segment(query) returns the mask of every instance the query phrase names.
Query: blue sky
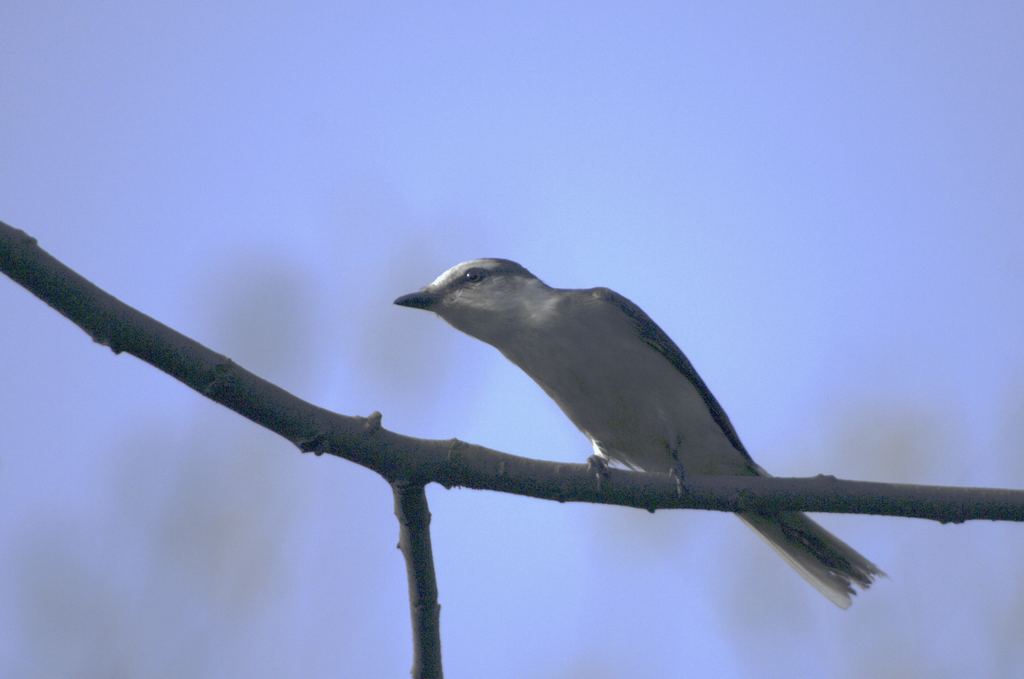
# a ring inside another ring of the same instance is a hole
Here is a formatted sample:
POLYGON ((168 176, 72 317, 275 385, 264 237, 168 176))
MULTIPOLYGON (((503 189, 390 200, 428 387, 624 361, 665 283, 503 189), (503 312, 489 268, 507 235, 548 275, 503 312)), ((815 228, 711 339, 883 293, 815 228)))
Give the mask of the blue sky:
MULTIPOLYGON (((42 246, 108 291, 312 402, 352 415, 382 410, 386 427, 415 436, 457 437, 523 455, 582 462, 590 447, 538 388, 496 353, 428 316, 390 305, 458 261, 483 256, 515 258, 553 286, 610 286, 639 303, 682 346, 725 407, 754 458, 776 475, 831 473, 852 479, 1024 487, 1024 318, 1019 300, 1024 274, 1024 11, 1014 3, 602 4, 204 3, 13 3, 0 6, 0 219, 33 233, 42 246)), ((0 285, 0 674, 7 676, 404 676, 410 661, 405 582, 388 487, 372 474, 342 461, 308 457, 130 357, 112 355, 15 285, 0 285)), ((450 676, 655 677, 714 672, 720 676, 1010 675, 1024 664, 1020 525, 936 526, 913 520, 835 516, 821 519, 891 575, 843 614, 811 590, 734 518, 725 515, 562 506, 497 494, 430 488, 446 663, 450 676)))

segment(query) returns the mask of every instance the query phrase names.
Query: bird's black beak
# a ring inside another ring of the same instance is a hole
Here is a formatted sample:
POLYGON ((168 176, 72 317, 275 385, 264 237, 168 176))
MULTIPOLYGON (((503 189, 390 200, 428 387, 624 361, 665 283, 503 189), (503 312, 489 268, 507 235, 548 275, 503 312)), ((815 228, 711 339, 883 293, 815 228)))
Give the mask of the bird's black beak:
POLYGON ((438 296, 432 293, 425 291, 421 291, 401 296, 394 300, 394 304, 407 307, 428 310, 436 304, 438 300, 438 296))

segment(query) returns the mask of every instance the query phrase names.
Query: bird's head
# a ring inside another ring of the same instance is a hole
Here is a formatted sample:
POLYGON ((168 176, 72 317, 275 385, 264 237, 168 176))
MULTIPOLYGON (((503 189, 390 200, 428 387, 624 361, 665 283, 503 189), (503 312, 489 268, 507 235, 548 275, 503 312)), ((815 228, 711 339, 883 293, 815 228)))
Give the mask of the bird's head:
POLYGON ((523 327, 531 321, 548 312, 553 300, 550 288, 518 263, 509 260, 488 258, 472 260, 453 266, 420 291, 401 296, 393 302, 397 305, 433 311, 454 327, 470 335, 491 343, 500 345, 502 337, 523 327))

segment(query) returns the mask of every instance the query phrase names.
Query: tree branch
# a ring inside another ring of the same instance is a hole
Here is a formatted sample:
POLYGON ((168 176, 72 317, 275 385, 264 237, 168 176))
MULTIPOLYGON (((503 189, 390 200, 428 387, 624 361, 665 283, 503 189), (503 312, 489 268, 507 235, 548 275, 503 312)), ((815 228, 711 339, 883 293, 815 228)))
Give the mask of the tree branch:
POLYGON ((742 477, 689 477, 681 494, 669 475, 611 469, 599 487, 586 465, 557 463, 515 456, 455 440, 425 440, 404 436, 381 428, 379 412, 365 418, 342 416, 311 404, 266 381, 198 343, 115 299, 43 251, 29 235, 0 222, 0 270, 117 353, 128 352, 169 374, 204 395, 284 437, 305 452, 330 453, 375 470, 390 482, 427 483, 495 490, 562 502, 577 501, 638 507, 652 511, 661 508, 694 508, 733 512, 786 510, 892 515, 956 522, 977 519, 1024 521, 1024 491, 892 484, 848 481, 825 476, 802 479, 742 477))
POLYGON ((429 527, 431 517, 423 484, 397 482, 392 484, 395 501, 395 513, 400 525, 400 530, 398 547, 402 552, 406 563, 413 634, 413 664, 411 673, 414 679, 441 679, 443 675, 439 624, 440 608, 432 552, 429 527))

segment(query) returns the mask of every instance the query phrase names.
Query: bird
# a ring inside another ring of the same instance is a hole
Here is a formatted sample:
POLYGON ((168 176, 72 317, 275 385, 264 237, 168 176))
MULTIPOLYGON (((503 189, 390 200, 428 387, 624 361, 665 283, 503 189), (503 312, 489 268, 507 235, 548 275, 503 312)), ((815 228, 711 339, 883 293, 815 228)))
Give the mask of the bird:
MULTIPOLYGON (((770 476, 748 453, 726 413, 681 349, 639 306, 609 288, 565 289, 550 287, 521 265, 508 259, 488 258, 465 261, 449 268, 421 290, 396 298, 395 305, 433 312, 456 329, 493 346, 534 380, 592 444, 592 464, 617 463, 629 469, 674 474, 678 481, 693 475, 770 476)), ((848 608, 858 588, 867 589, 882 572, 877 566, 803 513, 791 511, 768 513, 744 511, 736 515, 752 528, 809 583, 840 608, 848 608)))

